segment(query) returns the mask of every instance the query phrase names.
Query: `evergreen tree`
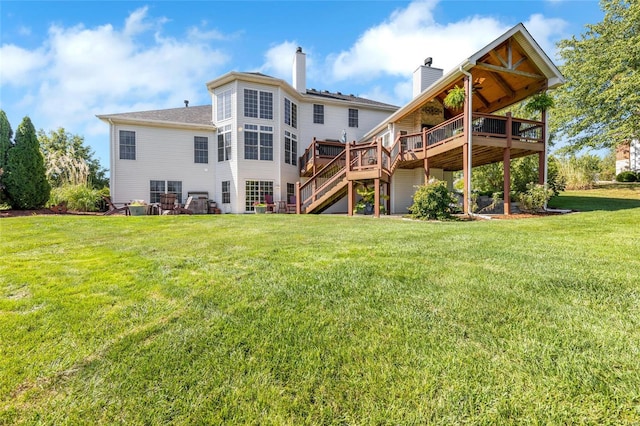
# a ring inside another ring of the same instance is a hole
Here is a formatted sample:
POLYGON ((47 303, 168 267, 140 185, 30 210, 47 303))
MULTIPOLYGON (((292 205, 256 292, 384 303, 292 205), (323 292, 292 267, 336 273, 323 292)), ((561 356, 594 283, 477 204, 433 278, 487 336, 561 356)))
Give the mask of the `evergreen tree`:
POLYGON ((4 178, 8 160, 8 155, 9 151, 12 146, 12 142, 11 141, 13 134, 9 121, 4 110, 0 110, 0 203, 4 203, 8 201, 8 198, 5 191, 4 178))
POLYGON ((46 178, 44 162, 34 127, 29 117, 25 117, 17 129, 14 144, 8 154, 7 169, 3 178, 11 206, 15 209, 32 209, 44 207, 49 198, 51 188, 46 178))
POLYGON ((556 91, 556 103, 555 114, 552 121, 552 127, 565 135, 575 150, 587 147, 598 148, 615 146, 625 140, 640 137, 640 0, 601 0, 601 5, 605 15, 602 22, 587 26, 587 31, 578 38, 574 37, 559 43, 559 52, 565 64, 560 68, 567 82, 556 91))

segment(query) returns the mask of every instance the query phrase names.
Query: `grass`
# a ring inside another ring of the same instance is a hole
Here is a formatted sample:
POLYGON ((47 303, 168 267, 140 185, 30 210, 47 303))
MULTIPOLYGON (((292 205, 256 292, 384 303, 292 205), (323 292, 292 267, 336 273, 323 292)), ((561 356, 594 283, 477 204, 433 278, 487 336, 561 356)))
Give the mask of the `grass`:
POLYGON ((588 207, 588 212, 535 219, 437 223, 363 217, 264 215, 125 217, 48 216, 0 219, 0 424, 463 424, 638 424, 640 414, 640 197, 629 188, 614 202, 602 197, 604 189, 564 194, 551 203, 564 208, 588 207), (599 208, 612 202, 617 208, 599 208))

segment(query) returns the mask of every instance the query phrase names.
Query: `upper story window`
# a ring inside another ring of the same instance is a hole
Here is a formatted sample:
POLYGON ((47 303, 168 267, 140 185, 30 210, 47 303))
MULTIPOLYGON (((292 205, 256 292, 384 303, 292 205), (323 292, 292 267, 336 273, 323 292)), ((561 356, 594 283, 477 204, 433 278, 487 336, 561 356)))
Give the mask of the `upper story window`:
POLYGON ((127 160, 136 160, 136 135, 134 131, 119 130, 119 158, 127 160))
POLYGON ((316 124, 324 124, 324 105, 317 104, 313 104, 313 123, 316 124))
POLYGON ((267 119, 273 119, 273 93, 249 89, 244 89, 244 117, 267 119))
POLYGON ((284 131, 284 145, 285 163, 290 164, 296 166, 297 164, 297 136, 287 131, 284 131))
POLYGON ((358 110, 356 109, 349 109, 348 112, 348 126, 351 127, 358 127, 358 110))
POLYGON ((208 137, 194 136, 194 163, 204 163, 204 164, 208 163, 208 137))
POLYGON ((294 128, 297 128, 297 105, 288 99, 285 98, 284 103, 284 112, 285 117, 284 120, 285 124, 289 125, 294 128))
POLYGON ((217 95, 217 121, 220 121, 231 118, 232 114, 231 98, 232 94, 232 90, 230 89, 217 95))
POLYGON ((273 160, 273 126, 257 126, 259 125, 246 124, 244 127, 244 158, 250 160, 265 160, 269 161, 273 160))
POLYGON ((218 162, 226 161, 231 160, 231 125, 227 125, 218 129, 218 162))

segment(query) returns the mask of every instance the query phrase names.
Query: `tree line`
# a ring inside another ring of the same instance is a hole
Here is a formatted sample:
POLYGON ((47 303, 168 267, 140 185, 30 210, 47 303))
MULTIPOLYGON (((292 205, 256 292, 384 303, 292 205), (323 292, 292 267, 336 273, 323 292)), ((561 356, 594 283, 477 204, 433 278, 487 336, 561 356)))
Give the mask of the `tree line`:
POLYGON ((102 167, 90 147, 84 146, 84 137, 67 133, 63 127, 47 133, 43 130, 36 131, 30 117, 24 118, 14 133, 5 111, 0 110, 0 204, 8 205, 12 208, 24 210, 41 208, 50 203, 55 204, 61 193, 65 193, 65 201, 74 201, 77 193, 90 194, 90 200, 85 200, 78 210, 95 210, 101 194, 108 185, 107 170, 102 167))

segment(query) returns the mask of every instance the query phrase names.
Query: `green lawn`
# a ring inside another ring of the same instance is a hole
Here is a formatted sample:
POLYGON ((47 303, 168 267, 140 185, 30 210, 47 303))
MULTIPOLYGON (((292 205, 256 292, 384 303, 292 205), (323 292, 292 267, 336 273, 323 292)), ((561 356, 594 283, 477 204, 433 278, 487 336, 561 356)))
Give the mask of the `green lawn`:
POLYGON ((553 206, 586 210, 580 213, 529 219, 438 223, 384 218, 329 216, 257 215, 128 217, 48 216, 0 219, 0 424, 462 424, 636 424, 640 422, 640 195, 636 186, 611 196, 611 188, 565 194, 551 201, 553 206))

